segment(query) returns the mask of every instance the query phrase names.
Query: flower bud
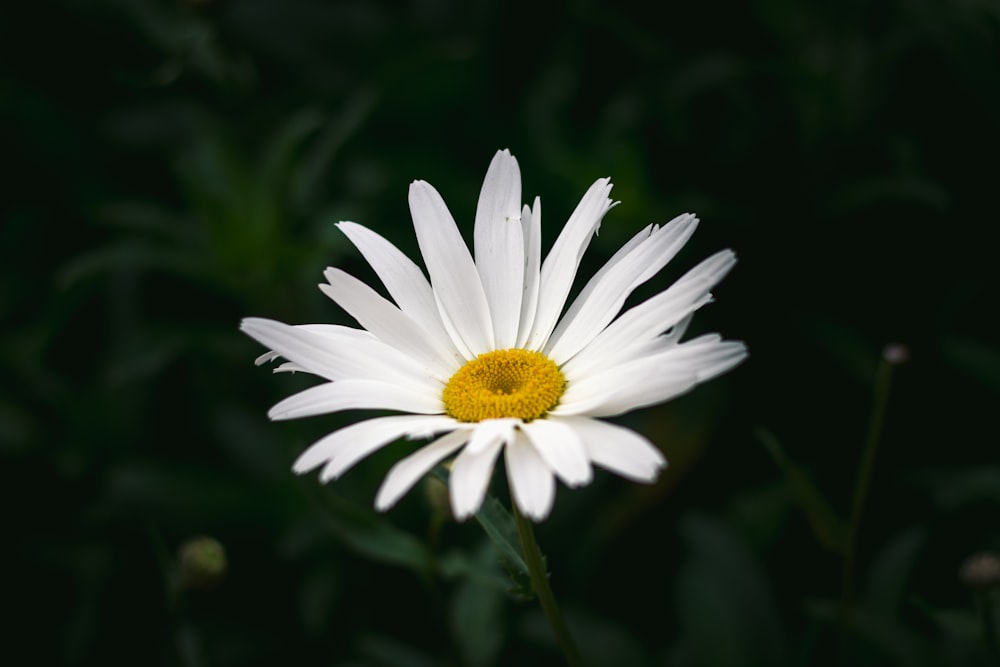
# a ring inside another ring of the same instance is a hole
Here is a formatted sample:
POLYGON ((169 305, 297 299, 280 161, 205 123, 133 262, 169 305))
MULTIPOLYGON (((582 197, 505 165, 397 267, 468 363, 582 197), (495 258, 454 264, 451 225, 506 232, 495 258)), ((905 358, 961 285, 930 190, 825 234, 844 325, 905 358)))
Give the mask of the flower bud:
POLYGON ((1000 585, 1000 559, 996 554, 989 552, 980 552, 966 558, 960 567, 959 578, 966 585, 973 588, 989 589, 1000 585))
POLYGON ((223 578, 227 569, 227 560, 225 550, 221 543, 212 537, 197 537, 188 540, 181 545, 178 551, 179 573, 180 585, 185 588, 210 588, 218 584, 223 578))

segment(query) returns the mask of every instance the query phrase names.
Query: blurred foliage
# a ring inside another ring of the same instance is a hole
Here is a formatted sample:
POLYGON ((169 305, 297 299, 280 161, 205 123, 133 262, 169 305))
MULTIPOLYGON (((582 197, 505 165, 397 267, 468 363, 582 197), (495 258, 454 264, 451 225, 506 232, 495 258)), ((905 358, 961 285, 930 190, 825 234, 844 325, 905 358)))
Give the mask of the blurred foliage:
POLYGON ((584 490, 560 489, 555 511, 537 531, 570 623, 592 665, 986 665, 997 591, 964 588, 957 573, 970 554, 1000 550, 1000 480, 994 412, 1000 389, 1000 337, 996 322, 996 155, 1000 153, 1000 6, 991 0, 889 0, 805 3, 782 0, 661 4, 567 0, 551 3, 328 0, 48 0, 0 7, 0 153, 7 163, 0 209, 0 472, 6 518, 4 598, 13 614, 0 660, 6 664, 491 666, 559 663, 554 643, 535 604, 510 593, 511 558, 473 522, 455 524, 430 491, 412 493, 387 516, 372 512, 373 493, 387 468, 413 444, 392 444, 328 487, 289 472, 296 453, 352 416, 268 424, 265 409, 309 381, 253 367, 259 349, 235 329, 246 314, 299 322, 347 321, 314 287, 327 264, 371 276, 332 224, 346 218, 375 228, 411 254, 416 251, 406 206, 406 183, 420 177, 438 187, 468 234, 484 167, 496 149, 508 146, 521 161, 526 197, 542 196, 549 242, 589 183, 611 175, 620 205, 608 216, 584 263, 590 272, 639 227, 692 209, 704 220, 698 234, 650 292, 719 247, 735 247, 742 261, 695 326, 749 342, 751 361, 730 375, 677 401, 624 418, 661 445, 673 465, 656 485, 643 488, 603 474, 584 490), (892 340, 908 344, 913 360, 897 372, 859 539, 854 600, 841 602, 842 537, 862 453, 879 350, 892 340), (202 535, 219 547, 225 574, 202 586, 180 586, 183 546, 202 535))

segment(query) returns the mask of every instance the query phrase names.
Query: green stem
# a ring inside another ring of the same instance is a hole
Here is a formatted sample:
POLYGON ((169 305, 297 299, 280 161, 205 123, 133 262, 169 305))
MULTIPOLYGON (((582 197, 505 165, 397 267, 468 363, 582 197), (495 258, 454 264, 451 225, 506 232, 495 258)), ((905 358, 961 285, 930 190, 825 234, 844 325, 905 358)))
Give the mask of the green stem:
POLYGON ((515 503, 512 503, 513 514, 525 561, 528 568, 533 588, 567 662, 572 667, 580 667, 582 663, 579 651, 561 614, 549 583, 542 554, 535 538, 532 523, 521 514, 515 503))
POLYGON ((860 527, 870 485, 875 458, 880 443, 893 372, 896 362, 883 357, 876 374, 873 401, 873 410, 862 461, 856 484, 844 556, 844 565, 841 584, 840 618, 842 626, 849 622, 853 604, 854 571, 860 527))
POLYGON ((980 618, 983 626, 984 642, 995 665, 1000 665, 1000 645, 997 637, 993 606, 994 602, 991 589, 987 588, 978 592, 977 598, 980 614, 980 618))

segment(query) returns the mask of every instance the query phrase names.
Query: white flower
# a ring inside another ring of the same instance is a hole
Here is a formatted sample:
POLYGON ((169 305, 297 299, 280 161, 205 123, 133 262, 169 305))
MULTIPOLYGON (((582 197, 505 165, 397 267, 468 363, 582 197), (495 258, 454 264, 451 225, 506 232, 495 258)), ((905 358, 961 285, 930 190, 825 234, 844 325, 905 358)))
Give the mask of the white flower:
POLYGON ((479 196, 471 254, 440 194, 424 180, 411 183, 409 202, 419 247, 429 276, 385 238, 358 224, 343 221, 338 226, 376 271, 392 301, 342 270, 328 267, 321 289, 361 325, 360 329, 334 325, 290 325, 259 318, 244 319, 241 329, 272 350, 258 359, 258 364, 281 356, 287 360, 278 370, 306 371, 328 380, 277 403, 268 414, 275 421, 346 410, 372 409, 411 413, 367 419, 333 432, 309 447, 293 465, 298 474, 322 466, 321 481, 333 480, 370 453, 402 437, 437 439, 394 464, 377 493, 376 508, 387 510, 436 464, 457 453, 450 473, 450 497, 454 515, 462 520, 479 510, 497 458, 503 449, 512 496, 522 513, 538 521, 547 516, 553 503, 556 477, 572 488, 591 482, 593 464, 635 481, 652 482, 667 463, 659 450, 640 434, 600 419, 671 399, 740 363, 747 355, 745 346, 713 334, 679 342, 694 312, 712 299, 709 290, 732 268, 736 257, 727 249, 705 260, 664 291, 618 316, 629 294, 665 266, 694 232, 698 219, 687 213, 662 226, 650 225, 633 237, 597 272, 563 313, 582 255, 612 204, 610 179, 597 180, 584 196, 542 262, 539 200, 522 208, 520 172, 515 158, 505 149, 494 156, 479 196))

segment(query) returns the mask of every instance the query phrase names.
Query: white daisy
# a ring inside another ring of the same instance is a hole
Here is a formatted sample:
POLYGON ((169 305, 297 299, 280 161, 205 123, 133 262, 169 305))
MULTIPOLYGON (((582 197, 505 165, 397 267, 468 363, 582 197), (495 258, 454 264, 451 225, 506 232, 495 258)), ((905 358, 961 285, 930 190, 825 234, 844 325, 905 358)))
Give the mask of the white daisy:
POLYGON ((298 474, 322 467, 321 481, 335 479, 368 454, 400 438, 437 438, 391 467, 374 502, 379 511, 389 508, 434 466, 456 453, 450 475, 450 497, 454 515, 461 520, 475 513, 484 499, 497 457, 503 450, 512 497, 523 514, 538 521, 548 515, 554 499, 556 477, 572 488, 591 482, 593 464, 635 481, 652 482, 667 463, 660 451, 641 434, 601 419, 671 399, 739 364, 747 355, 745 345, 711 334, 680 342, 693 312, 711 300, 710 289, 732 268, 736 257, 727 249, 705 260, 664 291, 618 315, 630 293, 664 267, 694 232, 698 219, 687 213, 662 226, 650 225, 633 237, 597 272, 563 313, 584 251, 612 204, 610 179, 600 179, 590 187, 542 262, 539 199, 522 208, 520 171, 515 158, 506 150, 496 153, 487 172, 476 211, 472 255, 439 193, 425 181, 412 182, 408 196, 417 239, 430 281, 419 267, 386 239, 361 225, 345 221, 337 225, 371 265, 392 301, 340 269, 328 268, 320 288, 362 326, 290 325, 257 317, 243 320, 241 329, 270 349, 257 363, 281 357, 288 361, 276 369, 310 372, 328 381, 276 403, 268 416, 280 420, 347 410, 388 410, 407 414, 369 418, 333 432, 309 447, 293 465, 298 474))

